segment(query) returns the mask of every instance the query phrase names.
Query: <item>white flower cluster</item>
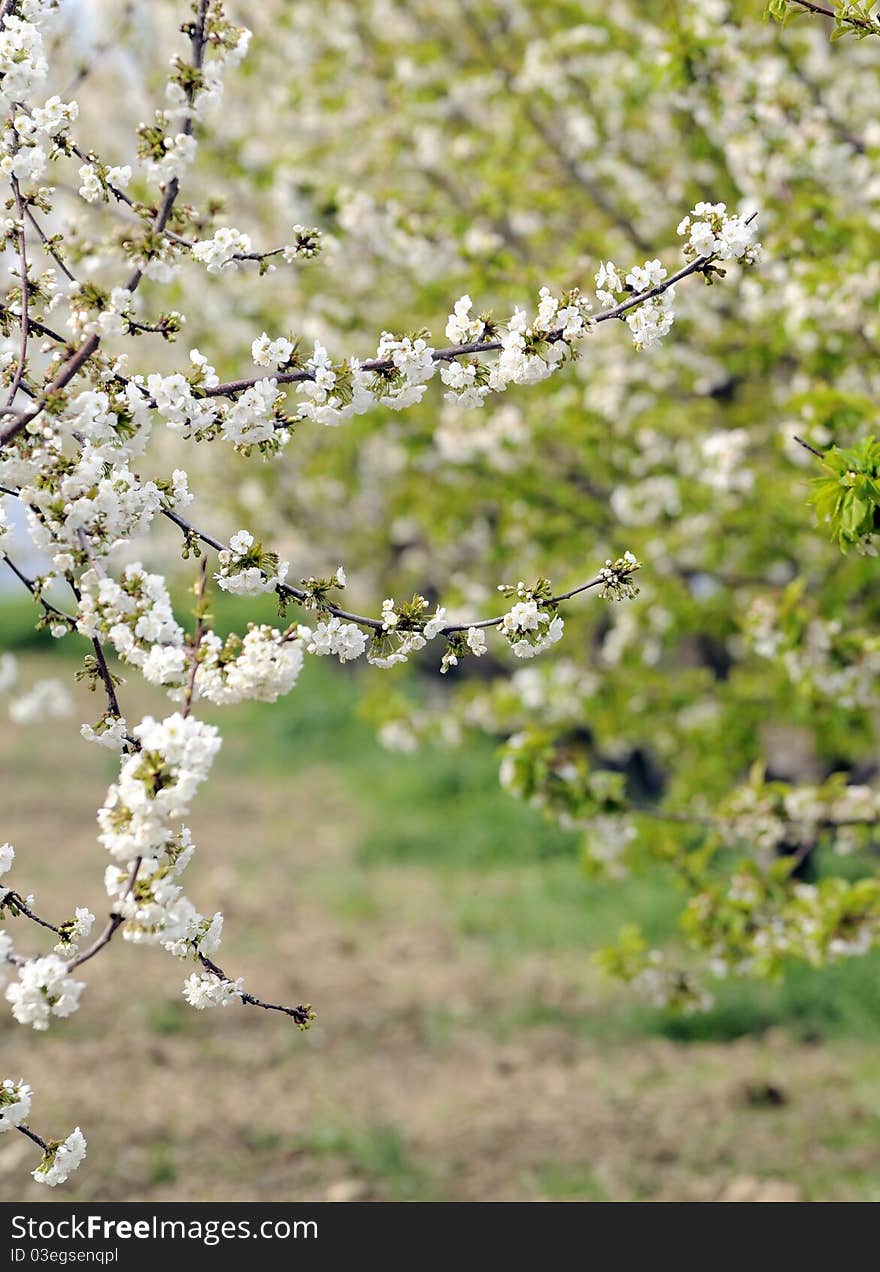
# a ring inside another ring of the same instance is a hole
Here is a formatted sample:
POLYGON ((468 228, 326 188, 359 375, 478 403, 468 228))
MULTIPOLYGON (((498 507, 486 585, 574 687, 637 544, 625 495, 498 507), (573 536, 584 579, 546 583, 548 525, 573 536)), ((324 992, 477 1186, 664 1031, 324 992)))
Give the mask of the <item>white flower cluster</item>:
POLYGON ((210 971, 204 971, 200 973, 192 973, 184 983, 183 992, 184 997, 189 1004, 199 1010, 217 1006, 226 1007, 232 1002, 240 1000, 243 982, 241 977, 234 982, 222 978, 210 971))
POLYGON ((287 364, 294 350, 294 344, 289 340, 283 337, 273 339, 264 331, 261 336, 253 341, 251 348, 252 360, 257 366, 274 366, 279 367, 287 364))
POLYGON ((425 648, 427 642, 436 638, 442 632, 447 620, 446 608, 438 607, 431 618, 425 618, 424 613, 428 608, 428 602, 418 594, 406 608, 406 613, 397 612, 393 598, 387 598, 383 601, 381 614, 382 632, 367 654, 367 660, 371 665, 384 669, 406 662, 410 654, 425 648))
POLYGON ((147 180, 164 187, 173 180, 181 178, 194 160, 197 152, 197 142, 191 134, 180 132, 174 135, 165 135, 161 143, 161 152, 145 155, 142 159, 142 169, 147 180))
POLYGON ((222 80, 225 69, 238 65, 247 53, 251 36, 249 29, 231 26, 225 19, 221 11, 211 14, 212 28, 198 76, 186 79, 182 76, 177 58, 172 63, 172 71, 166 85, 166 108, 156 113, 154 125, 141 125, 139 132, 141 143, 138 151, 143 171, 147 179, 164 186, 181 177, 194 160, 198 146, 188 126, 191 121, 203 118, 222 99, 222 80))
POLYGON ((53 1187, 66 1182, 72 1172, 76 1170, 86 1157, 87 1142, 78 1125, 65 1140, 56 1144, 50 1144, 38 1168, 31 1173, 35 1181, 53 1187))
MULTIPOLYGON (((44 1183, 53 1187, 66 1181, 70 1174, 79 1166, 86 1155, 87 1143, 79 1128, 78 1126, 64 1141, 51 1141, 46 1145, 40 1164, 32 1173, 35 1182, 44 1183)), ((21 1079, 17 1081, 7 1078, 0 1083, 0 1133, 22 1126, 30 1114, 33 1092, 31 1086, 21 1079)))
MULTIPOLYGON (((109 641, 123 661, 140 669, 147 682, 168 687, 172 697, 179 699, 193 654, 186 646, 184 632, 174 617, 164 577, 146 572, 138 562, 126 566, 119 581, 87 571, 83 576, 77 628, 82 635, 109 641)), ((292 635, 266 625, 251 625, 243 640, 233 636, 224 642, 212 631, 204 632, 198 650, 193 699, 205 698, 218 706, 254 700, 271 702, 293 689, 304 661, 301 642, 292 635)), ((127 728, 124 719, 105 717, 96 731, 84 725, 85 736, 110 748, 123 745, 127 728)))
MULTIPOLYGON (((441 369, 441 377, 450 389, 445 399, 463 409, 479 407, 490 393, 503 391, 511 384, 532 384, 547 378, 562 362, 573 345, 584 337, 590 327, 589 304, 575 289, 558 301, 546 286, 540 289, 537 315, 531 325, 525 310, 517 307, 497 336, 502 349, 497 358, 488 368, 477 362, 467 364, 451 361, 441 369)), ((471 319, 472 300, 468 295, 457 301, 445 331, 448 339, 464 344, 484 339, 487 328, 485 319, 471 319)))
MULTIPOLYGON (((247 446, 270 441, 276 434, 274 411, 278 396, 277 382, 273 379, 265 379, 248 388, 232 403, 227 406, 222 416, 222 433, 225 438, 237 445, 247 446)), ((283 444, 288 440, 290 434, 281 429, 277 440, 283 444)))
POLYGON ((682 250, 687 260, 701 256, 722 260, 735 260, 747 265, 755 264, 759 258, 761 248, 755 238, 754 222, 748 223, 743 216, 728 213, 725 203, 712 204, 701 201, 680 223, 677 229, 678 234, 687 238, 682 250))
POLYGON ((51 155, 54 151, 54 138, 59 137, 78 116, 77 102, 65 103, 56 95, 48 99, 42 107, 20 110, 15 117, 16 148, 4 154, 0 162, 0 169, 6 176, 13 176, 20 182, 34 182, 43 177, 51 155))
POLYGON ((86 571, 81 578, 81 597, 77 617, 77 630, 87 638, 108 639, 122 660, 142 670, 146 679, 155 684, 176 683, 183 677, 186 663, 183 630, 175 620, 164 577, 147 572, 137 561, 125 567, 119 581, 105 575, 99 577, 94 570, 86 571))
POLYGON ((78 1009, 80 996, 85 984, 69 977, 67 963, 55 953, 47 956, 28 960, 19 967, 18 979, 6 987, 6 997, 12 1006, 12 1014, 21 1024, 31 1024, 35 1030, 43 1031, 48 1028, 51 1016, 68 1017, 78 1009))
POLYGON ((514 654, 520 658, 532 658, 550 648, 563 637, 564 621, 553 608, 542 608, 542 604, 524 582, 520 581, 516 588, 517 601, 503 617, 501 624, 501 630, 514 654))
POLYGON ((78 942, 88 937, 93 927, 96 916, 84 907, 76 907, 74 918, 61 926, 59 930, 59 941, 55 947, 55 953, 71 957, 78 953, 78 942))
POLYGON ((161 944, 176 957, 187 958, 198 950, 208 956, 220 946, 223 918, 218 912, 210 920, 201 915, 184 894, 178 881, 195 851, 188 828, 180 824, 198 787, 205 779, 221 742, 216 728, 177 713, 160 722, 148 716, 133 731, 141 750, 122 759, 120 774, 98 814, 100 841, 114 860, 105 873, 105 885, 116 912, 124 922, 123 938, 136 943, 161 944))
POLYGON ((189 357, 193 367, 190 379, 179 373, 164 376, 158 373, 149 374, 144 385, 142 377, 135 377, 132 383, 146 393, 149 399, 170 430, 185 437, 189 437, 211 429, 215 424, 218 409, 210 399, 197 398, 193 392, 194 388, 204 390, 220 383, 214 369, 197 349, 191 349, 189 357))
MULTIPOLYGON (((275 417, 275 410, 279 397, 277 381, 273 379, 259 380, 244 390, 231 403, 200 395, 219 383, 217 374, 197 348, 189 354, 193 369, 189 378, 179 373, 163 376, 155 372, 148 377, 143 388, 168 427, 185 437, 210 438, 218 434, 239 447, 272 442, 276 450, 289 440, 289 434, 275 417)), ((255 357, 263 357, 261 340, 254 343, 255 357)), ((276 350, 282 345, 280 340, 267 343, 276 350)), ((131 383, 142 384, 137 378, 131 383)))
MULTIPOLYGON (((110 192, 125 190, 132 180, 132 170, 130 165, 112 166, 106 170, 106 176, 102 176, 102 172, 91 163, 84 163, 77 172, 81 182, 78 192, 85 202, 94 203, 108 200, 110 192)), ((71 107, 77 107, 78 114, 77 103, 71 103, 71 107)), ((76 112, 69 117, 76 118, 76 112)))
POLYGON ((104 188, 98 172, 92 164, 84 164, 79 169, 78 174, 81 183, 78 190, 79 196, 89 203, 98 203, 104 196, 104 188))
POLYGON ((464 295, 455 302, 452 313, 448 318, 445 330, 446 339, 453 344, 466 344, 482 340, 486 327, 485 320, 471 317, 473 302, 469 295, 464 295))
POLYGON ((199 660, 194 682, 194 697, 206 699, 216 705, 229 705, 249 701, 273 702, 293 689, 301 671, 304 657, 301 640, 267 625, 251 625, 240 643, 236 637, 224 643, 214 632, 205 633, 198 654, 199 660))
POLYGON ((372 376, 363 370, 356 359, 350 361, 343 375, 336 369, 326 348, 316 340, 313 351, 305 365, 312 378, 297 383, 296 392, 301 401, 298 407, 298 419, 309 419, 326 426, 336 426, 352 416, 363 414, 376 403, 371 388, 372 376))
POLYGON ((249 532, 242 529, 231 537, 229 547, 220 551, 218 555, 220 568, 214 577, 223 590, 239 596, 254 596, 275 590, 277 585, 285 581, 289 568, 289 562, 279 560, 273 554, 265 553, 249 532))
MULTIPOLYGON (((103 294, 98 298, 90 291, 76 283, 71 283, 67 293, 69 312, 67 327, 75 337, 80 338, 90 335, 97 335, 102 337, 125 335, 129 329, 133 302, 133 294, 126 287, 113 287, 108 295, 103 294)), ((115 427, 116 419, 109 422, 115 427)), ((87 393, 85 400, 89 400, 87 393)))
POLYGON ((99 840, 116 862, 128 863, 137 857, 162 851, 173 835, 172 824, 184 817, 198 788, 206 778, 221 743, 217 728, 176 712, 161 722, 147 716, 133 731, 141 749, 123 759, 118 779, 110 788, 104 805, 98 815, 101 832, 99 840))
POLYGON ((615 600, 632 599, 638 594, 639 588, 633 581, 632 576, 640 567, 640 563, 631 551, 626 551, 623 556, 614 560, 607 560, 599 575, 602 581, 600 595, 604 599, 615 600))
POLYGON ((116 752, 121 751, 127 744, 127 720, 108 711, 94 727, 84 723, 80 726, 80 734, 86 740, 116 752))
POLYGON ((289 264, 298 259, 312 259, 320 253, 322 236, 321 232, 316 228, 308 228, 300 224, 296 224, 292 227, 293 241, 284 246, 282 253, 284 261, 289 264))
POLYGON ((214 56, 204 62, 200 81, 195 89, 191 104, 188 100, 185 90, 177 79, 171 78, 166 85, 166 98, 168 105, 164 113, 168 119, 189 115, 202 120, 208 112, 216 107, 222 99, 223 86, 222 77, 225 70, 237 66, 247 54, 251 38, 251 30, 243 28, 227 28, 224 39, 213 44, 214 56))
POLYGON ((17 1127, 28 1117, 31 1106, 32 1088, 21 1079, 16 1082, 6 1077, 0 1085, 0 1133, 17 1127))
POLYGON ((236 268, 240 258, 252 252, 252 242, 248 235, 232 227, 218 228, 210 239, 196 241, 192 247, 192 254, 195 259, 206 266, 209 272, 217 273, 236 268))
MULTIPOLYGON (((481 657, 488 649, 484 628, 476 626, 469 626, 465 633, 464 644, 469 654, 475 657, 481 657)), ((450 667, 457 666, 459 661, 458 654, 463 651, 454 643, 448 644, 441 661, 440 672, 445 675, 450 667)))
POLYGON ((307 652, 319 656, 336 656, 341 663, 353 660, 361 656, 367 647, 368 640, 364 632, 355 623, 345 622, 334 615, 318 622, 313 629, 301 624, 297 632, 306 645, 307 652))
MULTIPOLYGON (((660 286, 667 277, 667 272, 658 258, 632 268, 623 281, 613 262, 603 262, 595 277, 598 300, 607 307, 613 308, 638 295, 660 286)), ((658 295, 625 312, 625 319, 636 347, 641 350, 656 344, 671 330, 674 320, 675 286, 670 286, 658 295)))
POLYGON ((189 831, 185 827, 168 839, 163 852, 143 858, 137 872, 134 887, 130 887, 133 867, 109 865, 105 873, 105 887, 113 902, 115 911, 126 921, 121 931, 125 940, 138 944, 170 944, 186 940, 199 930, 204 920, 184 895, 178 880, 193 856, 194 848, 189 831))
POLYGON ((0 103, 6 111, 18 102, 29 97, 44 80, 48 72, 48 64, 45 56, 42 35, 36 22, 47 13, 49 5, 42 5, 37 13, 31 5, 31 14, 36 21, 27 21, 17 16, 7 15, 0 30, 0 103))
MULTIPOLYGON (((87 535, 91 552, 97 556, 105 556, 130 538, 145 533, 164 501, 155 482, 141 482, 125 463, 109 464, 102 451, 87 441, 75 463, 58 453, 53 461, 41 464, 38 479, 20 488, 20 497, 28 509, 28 529, 34 544, 52 558, 59 571, 68 572, 84 554, 82 536, 87 535)), ((179 483, 178 488, 185 501, 189 498, 185 485, 179 483)))
MULTIPOLYGON (((755 240, 754 224, 741 216, 728 214, 725 204, 698 203, 678 226, 678 234, 687 237, 682 252, 688 262, 703 257, 707 263, 714 260, 736 260, 748 266, 759 260, 760 246, 755 240)), ((664 285, 668 272, 657 258, 635 267, 624 277, 613 261, 602 262, 595 278, 598 299, 603 306, 612 309, 664 285)), ((675 285, 625 311, 624 316, 637 349, 644 350, 658 343, 670 330, 674 321, 675 285)))
MULTIPOLYGON (((92 444, 92 454, 112 464, 139 457, 143 452, 151 432, 151 419, 142 394, 135 385, 129 382, 122 397, 111 397, 107 391, 93 389, 83 391, 70 399, 65 416, 71 430, 84 437, 92 444)), ((109 312, 118 317, 126 308, 131 299, 131 293, 122 288, 112 291, 110 309, 99 316, 104 320, 109 312)))

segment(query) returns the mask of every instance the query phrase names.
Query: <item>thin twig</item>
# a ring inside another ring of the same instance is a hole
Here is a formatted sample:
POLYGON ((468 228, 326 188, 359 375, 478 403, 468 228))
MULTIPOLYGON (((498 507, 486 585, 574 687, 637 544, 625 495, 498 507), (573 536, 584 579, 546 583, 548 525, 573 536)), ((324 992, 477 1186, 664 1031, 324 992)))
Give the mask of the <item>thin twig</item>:
POLYGON ((42 927, 60 935, 60 928, 39 916, 28 907, 19 893, 13 890, 9 890, 4 893, 0 893, 0 910, 8 907, 13 915, 22 915, 42 927))
MULTIPOLYGON (((4 561, 13 573, 42 607, 45 613, 54 615, 69 623, 74 621, 72 617, 49 602, 38 592, 35 582, 24 574, 8 555, 0 554, 0 560, 4 561)), ((0 487, 0 493, 7 494, 15 496, 15 492, 5 487, 0 487)))
MULTIPOLYGON (((19 276, 21 292, 21 309, 20 320, 21 332, 18 365, 6 400, 5 407, 11 407, 25 374, 30 331, 28 263, 27 258, 27 243, 25 229, 25 206, 17 178, 12 174, 10 179, 16 206, 18 223, 17 236, 19 264, 19 276)), ((18 151, 18 136, 13 129, 14 143, 14 152, 18 151)))
MULTIPOLYGON (((218 551, 224 550, 227 546, 213 536, 200 530, 173 510, 163 509, 163 514, 189 536, 197 538, 208 546, 218 551)), ((334 616, 381 633, 386 631, 382 621, 345 610, 331 603, 323 602, 319 609, 334 616)), ((503 622, 504 615, 468 623, 450 624, 441 628, 438 634, 442 636, 465 631, 472 627, 487 628, 498 626, 503 622)), ((555 605, 602 584, 604 579, 598 576, 566 592, 550 598, 546 603, 555 605)), ((301 603, 311 604, 312 598, 309 592, 286 583, 278 582, 275 588, 280 596, 289 597, 301 603)))
POLYGON ((841 15, 839 12, 807 0, 790 0, 791 3, 797 4, 803 9, 812 13, 841 22, 873 34, 880 34, 880 24, 875 20, 866 20, 853 16, 848 13, 841 15))
MULTIPOLYGON (((269 1003, 245 991, 238 991, 240 998, 244 1004, 259 1007, 266 1010, 277 1011, 292 1017, 301 1026, 306 1026, 313 1018, 313 1014, 309 1006, 300 1005, 293 1007, 269 1003)), ((235 983, 220 967, 204 954, 198 951, 197 956, 199 960, 206 969, 223 981, 229 984, 235 983)))
POLYGON ((35 230, 44 249, 56 263, 70 282, 77 282, 76 277, 69 269, 57 248, 51 241, 33 214, 30 208, 26 206, 25 215, 35 230))
MULTIPOLYGON (((123 916, 114 910, 110 915, 106 926, 92 945, 69 961, 67 965, 68 973, 92 958, 111 941, 116 931, 126 920, 123 916)), ((119 902, 120 905, 126 900, 133 890, 142 859, 139 855, 135 861, 125 890, 119 902)))
POLYGON ((801 446, 817 458, 824 460, 826 455, 820 450, 816 448, 798 435, 794 435, 794 440, 801 446))
MULTIPOLYGON (((590 317, 589 327, 624 317, 629 311, 661 295, 682 280, 697 273, 704 273, 714 258, 710 255, 701 255, 653 288, 634 294, 625 300, 590 317)), ((458 358, 478 353, 500 351, 504 345, 497 339, 474 341, 433 350, 431 355, 433 362, 451 362, 458 358)), ((228 396, 234 397, 259 383, 266 376, 256 376, 222 383, 202 389, 204 397, 228 396)), ((270 377, 280 384, 313 381, 315 373, 309 368, 275 372, 270 377)), ((389 359, 368 359, 359 363, 359 371, 385 373, 393 369, 395 363, 389 359)), ((562 328, 547 333, 542 339, 548 344, 555 344, 566 338, 562 328)), ((752 213, 745 221, 749 225, 758 213, 752 213)))
POLYGON ((25 1124, 22 1123, 17 1125, 16 1129, 35 1143, 42 1149, 44 1153, 49 1152, 49 1147, 46 1141, 35 1132, 31 1128, 25 1124))
POLYGON ((192 642, 192 660, 185 689, 184 705, 181 713, 184 719, 189 716, 191 710, 195 686, 195 682, 199 664, 199 651, 205 633, 204 612, 204 605, 207 586, 207 558, 203 556, 200 568, 200 576, 196 591, 196 625, 192 642))

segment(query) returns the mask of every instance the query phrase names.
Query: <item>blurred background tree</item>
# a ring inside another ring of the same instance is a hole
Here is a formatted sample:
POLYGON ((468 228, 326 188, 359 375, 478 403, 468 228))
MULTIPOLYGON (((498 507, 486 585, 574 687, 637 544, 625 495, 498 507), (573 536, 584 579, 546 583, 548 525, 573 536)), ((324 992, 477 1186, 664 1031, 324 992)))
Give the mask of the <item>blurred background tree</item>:
MULTIPOLYGON (((479 307, 507 307, 541 284, 588 287, 600 261, 631 264, 674 247, 670 223, 702 197, 760 216, 764 264, 726 287, 679 289, 676 337, 637 357, 619 331, 596 330, 573 372, 466 413, 432 395, 407 414, 374 412, 337 430, 302 426, 281 463, 268 466, 206 454, 200 506, 222 509, 226 529, 249 524, 307 573, 331 572, 343 556, 356 597, 419 592, 479 613, 515 561, 519 577, 577 583, 590 564, 632 549, 644 563, 639 600, 618 608, 586 604, 567 616, 567 642, 550 657, 516 670, 486 657, 439 681, 434 671, 367 682, 367 701, 384 742, 405 750, 424 738, 451 743, 473 728, 515 743, 501 768, 506 785, 580 833, 585 864, 604 872, 670 867, 692 894, 684 928, 715 971, 775 973, 788 957, 817 962, 869 949, 877 929, 874 848, 878 646, 870 500, 843 556, 808 503, 823 466, 809 450, 851 446, 870 434, 876 391, 880 131, 863 104, 879 67, 874 41, 829 43, 831 24, 810 15, 783 28, 742 3, 620 3, 607 12, 587 4, 382 3, 261 6, 235 109, 204 163, 232 192, 226 216, 270 242, 292 220, 319 224, 330 240, 327 256, 280 287, 254 287, 246 300, 224 279, 194 282, 206 299, 185 333, 225 373, 236 374, 246 331, 263 326, 369 356, 371 332, 441 326, 451 297, 467 291, 479 307)), ((693 1005, 705 995, 672 968, 642 978, 652 994, 693 1005)), ((162 5, 134 15, 141 49, 150 49, 168 25, 162 5)), ((650 952, 630 937, 608 964, 632 977, 645 971, 650 952)), ((178 308, 193 312, 183 278, 178 308)), ((111 56, 95 80, 105 92, 111 56)))
MULTIPOLYGON (((880 658, 871 499, 850 521, 844 554, 810 502, 815 477, 877 476, 870 451, 828 470, 814 453, 865 445, 873 427, 880 334, 880 129, 869 108, 880 64, 880 42, 828 42, 830 25, 811 15, 782 29, 744 0, 627 0, 616 5, 420 0, 349 4, 270 1, 241 16, 256 32, 250 55, 230 88, 223 126, 200 148, 200 179, 230 194, 220 218, 273 243, 296 221, 323 229, 328 250, 308 268, 250 288, 188 268, 160 299, 190 316, 182 340, 164 354, 172 370, 197 346, 225 377, 237 374, 254 332, 263 329, 369 357, 380 330, 442 329, 451 299, 467 291, 479 308, 509 308, 542 285, 589 288, 602 260, 623 267, 677 251, 674 222, 700 198, 759 215, 763 264, 722 287, 679 289, 674 336, 638 356, 624 331, 597 330, 569 372, 466 414, 434 395, 404 415, 374 411, 335 430, 304 424, 276 464, 200 447, 198 522, 222 537, 243 523, 292 561, 291 577, 330 572, 344 559, 354 600, 414 591, 476 613, 493 605, 496 582, 549 575, 563 589, 629 548, 643 561, 638 600, 619 607, 586 604, 566 613, 565 643, 525 668, 492 654, 439 677, 433 664, 315 683, 258 721, 269 771, 334 755, 373 811, 356 835, 360 862, 429 865, 459 925, 501 957, 535 947, 561 960, 605 946, 605 968, 636 982, 654 1004, 715 1009, 685 1022, 643 1014, 611 1027, 723 1038, 792 1019, 804 1034, 867 1029, 876 1016, 877 717, 880 658), (865 964, 794 975, 780 991, 717 984, 720 977, 775 976, 789 963, 840 964, 860 954, 865 964), (354 697, 393 756, 380 761, 349 715, 354 697), (501 870, 501 886, 449 882, 447 866, 501 870), (552 819, 550 827, 493 791, 496 745, 503 785, 552 819), (530 863, 519 887, 506 862, 530 863)), ((175 3, 124 6, 81 1, 64 37, 84 121, 102 118, 87 103, 119 101, 91 141, 109 161, 123 161, 133 127, 148 114, 179 16, 175 3)), ((336 909, 392 911, 415 903, 383 880, 344 882, 345 870, 317 872, 336 909)), ((568 981, 562 1004, 536 996, 512 1030, 558 1012, 573 1034, 593 1029, 568 981)), ((334 1127, 327 1153, 376 1154, 414 1190, 396 1141, 354 1146, 334 1127)), ((633 1190, 633 1176, 574 1181, 570 1154, 556 1193, 633 1190)), ((164 471, 188 448, 169 434, 158 449, 164 471)), ((852 1190, 870 1194, 875 1177, 853 1166, 852 1190)), ((456 1022, 452 1009, 418 1028, 442 1033, 456 1022)), ((88 270, 89 218, 79 211, 85 235, 77 266, 88 270)), ((23 639, 19 610, 8 609, 11 642, 23 639)), ((179 550, 170 535, 154 549, 166 561, 179 550)), ((828 1194, 821 1170, 804 1186, 828 1194)))

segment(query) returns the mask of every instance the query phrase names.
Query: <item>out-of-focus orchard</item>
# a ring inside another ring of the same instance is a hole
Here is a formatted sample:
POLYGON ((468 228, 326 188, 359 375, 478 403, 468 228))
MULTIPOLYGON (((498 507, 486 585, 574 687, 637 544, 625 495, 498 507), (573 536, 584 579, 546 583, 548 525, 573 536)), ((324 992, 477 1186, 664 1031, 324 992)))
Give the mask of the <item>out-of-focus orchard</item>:
MULTIPOLYGON (((715 286, 680 285, 672 336, 639 354, 626 329, 596 328, 572 369, 466 412, 436 392, 406 412, 374 411, 333 428, 303 422, 276 463, 200 446, 197 512, 221 538, 242 523, 292 561, 291 576, 330 574, 343 559, 354 600, 419 593, 467 613, 492 612, 496 584, 548 576, 563 589, 629 549, 642 561, 637 600, 611 607, 584 598, 566 608, 564 643, 526 666, 492 652, 440 678, 397 669, 364 685, 383 741, 396 748, 454 742, 474 729, 509 744, 500 770, 506 786, 580 834, 584 864, 615 877, 632 868, 677 874, 692 897, 684 917, 688 937, 714 971, 774 973, 790 959, 818 962, 868 949, 877 925, 873 872, 878 644, 871 535, 844 556, 809 502, 823 466, 794 436, 821 450, 861 444, 873 429, 880 287, 880 129, 864 106, 880 68, 880 40, 829 42, 829 24, 808 15, 784 28, 745 3, 570 4, 265 4, 249 16, 255 36, 218 130, 204 145, 198 174, 229 198, 221 217, 262 243, 278 241, 292 220, 322 228, 326 250, 313 264, 242 287, 242 271, 180 276, 169 301, 189 318, 168 363, 177 370, 195 345, 224 376, 237 376, 255 331, 369 357, 380 331, 441 330, 453 296, 471 295, 475 313, 527 304, 539 287, 589 289, 601 263, 614 262, 622 274, 654 254, 675 268, 678 218, 702 198, 759 216, 762 263, 715 286)), ((80 93, 111 94, 137 61, 144 102, 132 95, 95 138, 109 155, 158 85, 155 51, 173 30, 169 5, 133 6, 117 50, 104 54, 80 93)), ((608 962, 662 998, 697 1004, 712 986, 682 979, 680 964, 652 968, 635 933, 608 962)), ((192 444, 167 438, 174 459, 192 464, 192 444)))
MULTIPOLYGON (((641 564, 636 597, 609 604, 590 591, 564 606, 564 639, 535 660, 516 659, 501 640, 439 675, 432 647, 389 670, 307 664, 301 683, 278 707, 234 707, 216 795, 202 814, 202 890, 222 896, 236 961, 273 968, 279 994, 313 1000, 319 1021, 308 1037, 265 1038, 227 1012, 189 1023, 150 970, 143 1004, 126 1003, 128 1033, 108 1044, 77 1016, 74 1069, 114 1050, 122 1123, 102 1133, 99 1099, 90 1119, 129 1195, 215 1196, 185 1179, 188 1139, 207 1136, 226 1162, 215 1195, 490 1196, 876 1196, 880 1178, 869 1148, 880 1100, 865 1052, 880 1020, 873 949, 880 928, 876 514, 880 453, 873 441, 880 341, 880 125, 869 108, 880 86, 880 38, 828 40, 832 25, 811 14, 782 26, 746 0, 583 0, 268 1, 228 11, 255 33, 180 197, 196 206, 194 239, 233 225, 260 245, 286 241, 294 224, 321 230, 321 254, 290 269, 184 267, 170 282, 144 281, 147 304, 187 316, 177 341, 130 340, 123 371, 190 372, 197 348, 224 382, 251 374, 254 337, 288 338, 304 359, 318 340, 334 357, 374 357, 380 333, 441 336, 454 300, 472 297, 472 317, 534 305, 540 288, 595 295, 657 257, 672 275, 692 228, 680 220, 702 200, 757 219, 762 258, 748 271, 733 259, 676 287, 672 333, 640 350, 638 323, 597 325, 562 371, 497 396, 456 398, 468 382, 431 385, 422 402, 329 423, 303 419, 277 455, 245 454, 158 428, 140 477, 186 468, 197 497, 186 517, 224 542, 242 525, 290 564, 290 580, 330 577, 344 561, 349 609, 377 613, 377 597, 423 596, 456 623, 505 609, 497 585, 548 579, 560 595, 631 551, 641 564), (187 1112, 208 1071, 220 1086, 229 1064, 239 1070, 219 1108, 187 1112), (240 1106, 252 1081, 261 1108, 281 1108, 278 1126, 240 1106), (187 1075, 163 1108, 163 1067, 187 1075), (412 1090, 386 1086, 383 1070, 414 1073, 412 1090), (129 1038, 138 1038, 137 1080, 125 1085, 129 1038), (142 1088, 152 1111, 137 1125, 142 1088)), ((78 144, 122 165, 139 121, 151 118, 179 39, 180 4, 76 2, 56 38, 80 107, 78 144)), ((95 852, 93 815, 114 772, 68 732, 58 813, 44 809, 46 838, 59 853, 76 808, 72 853, 62 868, 33 841, 24 798, 37 757, 26 729, 3 732, 2 765, 21 785, 9 808, 41 899, 69 895, 95 852)), ((76 208, 76 185, 59 188, 77 275, 99 277, 109 218, 123 240, 133 219, 123 202, 76 208)), ((14 696, 47 675, 72 681, 74 637, 28 645, 22 608, 7 605, 8 648, 23 654, 14 696)), ((172 527, 113 556, 167 571, 184 614, 195 564, 172 527)), ((61 1051, 54 1035, 22 1062, 63 1121, 50 1075, 61 1051)), ((213 598, 221 629, 277 618, 235 598, 213 598)), ((113 1018, 113 985, 106 967, 97 988, 99 1019, 113 1018)), ((151 712, 164 710, 152 689, 124 687, 151 712)), ((140 950, 123 949, 121 978, 138 974, 140 950)), ((95 1176, 92 1195, 114 1195, 108 1175, 95 1176)), ((91 718, 82 687, 75 719, 91 718)))

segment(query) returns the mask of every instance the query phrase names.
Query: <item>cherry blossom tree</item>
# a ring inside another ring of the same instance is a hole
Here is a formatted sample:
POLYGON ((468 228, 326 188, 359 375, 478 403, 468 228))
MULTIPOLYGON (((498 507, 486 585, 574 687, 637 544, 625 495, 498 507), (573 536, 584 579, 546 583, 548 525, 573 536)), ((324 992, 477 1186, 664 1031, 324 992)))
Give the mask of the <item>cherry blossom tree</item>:
MULTIPOLYGON (((867 951, 877 938, 880 886, 871 865, 880 794, 859 772, 875 743, 879 649, 871 587, 880 451, 862 429, 873 403, 878 320, 876 125, 862 117, 853 65, 876 75, 868 43, 830 47, 819 6, 775 1, 773 18, 814 10, 787 30, 719 1, 620 5, 575 24, 566 3, 269 3, 250 15, 256 39, 215 0, 124 6, 8 0, 0 4, 0 87, 10 280, 2 304, 4 402, 0 419, 0 555, 53 638, 88 642, 80 676, 104 696, 103 713, 82 725, 83 739, 119 754, 119 772, 97 814, 109 915, 45 916, 27 889, 27 857, 41 845, 0 847, 0 910, 33 940, 0 932, 7 999, 16 1022, 43 1031, 88 1003, 80 968, 121 940, 160 946, 187 965, 182 995, 193 1008, 257 1006, 308 1028, 313 1007, 264 1002, 218 962, 224 916, 199 911, 181 882, 196 847, 185 821, 222 742, 218 727, 198 719, 198 706, 275 701, 293 691, 309 657, 364 660, 366 684, 387 676, 373 708, 380 739, 404 747, 478 727, 503 741, 502 785, 583 835, 585 863, 612 875, 651 865, 685 883, 683 958, 655 951, 634 928, 602 955, 606 967, 661 1003, 690 1011, 708 1003, 707 976, 777 974, 790 958, 818 963, 867 951), (769 713, 810 734, 816 775, 785 770, 762 728, 769 713), (171 699, 167 717, 130 719, 118 668, 136 672, 171 699), (211 589, 237 598, 241 634, 221 638, 210 622, 211 589), (196 612, 188 631, 171 602, 181 576, 196 586, 196 612), (863 871, 805 876, 828 853, 856 855, 863 871), (247 604, 269 593, 278 600, 278 626, 253 621, 247 604), (105 108, 122 83, 148 122, 105 108), (814 508, 846 556, 817 529, 805 479, 815 465, 814 508), (24 545, 44 562, 35 576, 23 566, 24 545), (85 12, 93 23, 80 48, 75 34, 85 12)), ((83 1132, 46 1140, 30 1126, 32 1089, 11 1076, 0 1087, 0 1130, 18 1129, 42 1150, 34 1179, 61 1184, 86 1156, 83 1132)), ((55 680, 20 686, 9 654, 0 664, 12 722, 40 726, 69 709, 66 688, 55 680)), ((840 5, 833 34, 874 34, 873 5, 840 5)))

